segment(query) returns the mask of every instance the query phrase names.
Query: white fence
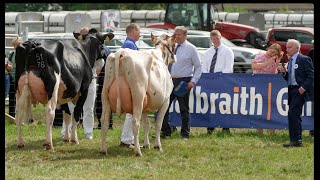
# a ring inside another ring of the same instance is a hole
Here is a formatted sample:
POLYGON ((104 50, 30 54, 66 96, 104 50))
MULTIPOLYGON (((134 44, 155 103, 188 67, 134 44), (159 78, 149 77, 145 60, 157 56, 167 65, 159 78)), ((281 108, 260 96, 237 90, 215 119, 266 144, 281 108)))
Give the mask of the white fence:
POLYGON ((153 23, 163 22, 165 14, 165 10, 126 10, 122 11, 116 10, 94 10, 90 11, 46 11, 41 13, 31 12, 5 12, 5 33, 14 33, 19 34, 22 28, 28 25, 31 32, 36 32, 32 29, 37 29, 37 31, 44 33, 49 33, 68 32, 72 31, 80 26, 87 26, 93 28, 99 29, 101 31, 106 31, 107 25, 111 18, 117 19, 117 28, 126 27, 127 24, 132 22, 136 23, 142 27, 148 26, 153 23), (41 27, 35 26, 41 23, 41 27), (19 26, 19 23, 25 26, 19 26), (115 16, 110 16, 111 13, 115 16))
MULTIPOLYGON (((144 27, 154 23, 164 22, 165 10, 92 10, 90 11, 46 11, 41 13, 33 12, 5 12, 5 33, 15 33, 19 34, 22 28, 28 26, 31 33, 32 32, 42 32, 46 33, 63 32, 69 32, 79 27, 84 25, 104 31, 106 31, 107 22, 109 22, 108 18, 117 18, 116 27, 124 27, 129 23, 133 22, 138 24, 139 26, 144 27), (113 16, 110 16, 110 12, 114 12, 113 16)), ((303 14, 289 13, 288 14, 282 13, 278 14, 274 13, 266 13, 262 14, 260 13, 252 14, 254 13, 216 12, 215 15, 217 20, 227 22, 239 23, 257 27, 261 30, 266 30, 273 27, 278 27, 292 25, 311 27, 314 27, 314 15, 312 12, 303 14)))

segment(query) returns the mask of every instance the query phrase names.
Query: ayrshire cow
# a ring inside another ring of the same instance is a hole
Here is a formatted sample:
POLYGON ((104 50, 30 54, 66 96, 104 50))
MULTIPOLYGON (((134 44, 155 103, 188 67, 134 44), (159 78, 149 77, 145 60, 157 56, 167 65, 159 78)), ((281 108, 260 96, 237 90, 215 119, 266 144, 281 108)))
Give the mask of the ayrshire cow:
POLYGON ((144 139, 144 147, 150 149, 148 134, 150 127, 146 112, 158 112, 155 127, 156 131, 155 146, 153 147, 162 151, 160 140, 160 132, 164 116, 169 105, 169 100, 173 87, 171 76, 167 68, 168 64, 175 62, 174 50, 175 36, 170 37, 167 35, 160 36, 159 39, 151 34, 151 38, 156 47, 155 49, 143 51, 136 51, 129 49, 119 49, 116 53, 112 53, 108 56, 105 67, 105 75, 102 93, 102 108, 103 106, 101 122, 102 127, 101 132, 102 139, 100 152, 107 155, 106 139, 107 127, 109 127, 110 115, 111 112, 124 113, 128 113, 133 114, 133 122, 132 120, 134 139, 134 153, 139 156, 142 156, 140 148, 139 139, 140 118, 144 119, 144 130, 145 134, 144 139))
MULTIPOLYGON (((53 40, 27 41, 16 48, 16 79, 15 86, 17 87, 16 94, 16 123, 18 131, 18 148, 23 147, 24 145, 21 133, 21 123, 28 117, 31 112, 31 104, 35 105, 39 103, 43 104, 47 104, 46 117, 46 124, 47 128, 45 146, 47 150, 53 149, 52 136, 52 125, 54 119, 56 104, 64 104, 71 101, 76 105, 74 109, 74 121, 78 122, 82 108, 87 96, 88 88, 92 78, 92 67, 95 61, 101 57, 101 46, 105 39, 112 39, 109 34, 103 35, 96 33, 90 35, 81 42, 75 39, 59 40, 53 40)), ((73 126, 72 140, 77 142, 77 135, 75 130, 76 126, 73 126)), ((74 36, 79 40, 79 33, 74 33, 74 36)))

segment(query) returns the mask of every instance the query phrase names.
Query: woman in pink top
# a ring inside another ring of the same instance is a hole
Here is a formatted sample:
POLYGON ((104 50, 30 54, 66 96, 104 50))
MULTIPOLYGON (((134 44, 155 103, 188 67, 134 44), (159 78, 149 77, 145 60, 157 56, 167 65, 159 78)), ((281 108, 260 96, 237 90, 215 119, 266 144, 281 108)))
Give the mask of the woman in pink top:
MULTIPOLYGON (((278 72, 278 66, 281 59, 283 55, 283 50, 282 52, 281 47, 279 44, 275 43, 270 46, 266 52, 261 53, 257 54, 252 62, 252 69, 254 74, 277 74, 278 72)), ((276 131, 273 129, 271 129, 267 131, 271 134, 272 134, 276 131)), ((263 133, 263 129, 258 129, 258 133, 262 134, 263 133)))
POLYGON ((256 55, 252 63, 252 69, 254 74, 277 74, 278 72, 278 66, 281 59, 283 55, 283 52, 280 45, 275 43, 270 46, 266 52, 260 53, 256 55))

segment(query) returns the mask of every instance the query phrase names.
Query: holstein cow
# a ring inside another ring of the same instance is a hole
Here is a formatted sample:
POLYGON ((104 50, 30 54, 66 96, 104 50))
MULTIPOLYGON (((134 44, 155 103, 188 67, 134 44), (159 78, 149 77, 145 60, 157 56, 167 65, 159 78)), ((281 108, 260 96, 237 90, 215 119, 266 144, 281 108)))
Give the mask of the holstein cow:
MULTIPOLYGON (((70 102, 67 103, 69 104, 63 104, 62 103, 61 108, 63 111, 63 120, 65 124, 65 129, 69 129, 70 122, 72 122, 72 127, 74 127, 72 130, 72 134, 76 134, 77 136, 76 131, 78 124, 77 122, 72 120, 72 115, 75 107, 74 103, 70 102)), ((74 37, 78 39, 83 47, 87 53, 91 54, 92 52, 89 51, 95 51, 98 49, 92 48, 88 44, 83 42, 90 40, 90 38, 93 38, 98 35, 98 37, 101 36, 97 31, 96 29, 90 29, 88 33, 89 34, 82 35, 79 33, 74 33, 74 37)), ((97 61, 103 61, 100 58, 106 59, 107 55, 105 54, 105 50, 101 45, 101 56, 99 56, 99 60, 97 61)), ((115 34, 109 33, 103 37, 105 37, 104 41, 107 42, 113 39, 114 35, 115 34)), ((64 140, 65 142, 69 142, 70 135, 69 134, 69 130, 65 130, 64 140)), ((78 144, 77 138, 72 135, 71 136, 71 142, 77 144, 78 144), (75 139, 77 140, 75 142, 74 138, 75 139)), ((93 68, 94 64, 94 60, 90 61, 91 70, 93 68)), ((89 88, 87 89, 90 89, 90 85, 89 88)), ((94 78, 96 77, 91 77, 94 78)))
MULTIPOLYGON (((16 80, 15 84, 17 88, 16 93, 16 112, 16 123, 18 131, 18 147, 24 147, 21 131, 21 123, 28 117, 31 112, 31 104, 35 105, 39 103, 43 104, 47 104, 46 117, 46 124, 47 128, 45 146, 47 150, 53 149, 52 136, 52 125, 54 119, 56 104, 64 104, 71 101, 75 103, 74 114, 74 121, 78 122, 85 101, 87 96, 88 88, 92 78, 92 67, 95 61, 101 57, 101 48, 102 44, 109 34, 103 35, 98 33, 87 36, 89 37, 82 42, 75 39, 61 40, 41 40, 36 42, 32 41, 27 41, 16 48, 16 80)), ((77 143, 77 136, 74 125, 71 139, 77 143)), ((74 32, 74 36, 78 38, 79 34, 74 32)))
POLYGON ((151 34, 151 38, 156 47, 155 49, 143 51, 136 51, 129 49, 120 49, 115 53, 110 54, 107 59, 105 67, 105 75, 102 93, 102 106, 103 106, 101 122, 102 127, 101 132, 102 139, 100 152, 106 154, 107 154, 106 135, 109 125, 110 115, 111 112, 124 113, 129 113, 133 114, 133 122, 132 120, 134 139, 134 153, 139 156, 142 156, 140 148, 139 139, 140 118, 144 119, 144 129, 145 133, 144 140, 144 147, 149 149, 150 147, 148 135, 150 127, 146 112, 158 112, 155 127, 156 131, 155 148, 162 151, 160 139, 160 132, 164 116, 169 105, 170 94, 171 94, 173 87, 172 79, 167 67, 171 63, 175 62, 174 50, 175 42, 175 36, 170 37, 167 35, 160 36, 159 39, 151 34))

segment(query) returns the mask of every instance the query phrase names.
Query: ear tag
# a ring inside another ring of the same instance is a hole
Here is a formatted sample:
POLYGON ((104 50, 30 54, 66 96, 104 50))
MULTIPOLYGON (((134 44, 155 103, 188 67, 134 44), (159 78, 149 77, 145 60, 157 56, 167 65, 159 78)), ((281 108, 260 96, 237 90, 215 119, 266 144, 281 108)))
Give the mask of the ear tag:
POLYGON ((80 41, 83 40, 83 36, 81 35, 79 35, 78 37, 78 41, 79 39, 80 41))

